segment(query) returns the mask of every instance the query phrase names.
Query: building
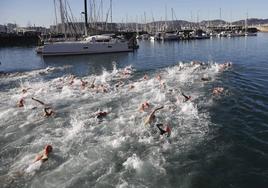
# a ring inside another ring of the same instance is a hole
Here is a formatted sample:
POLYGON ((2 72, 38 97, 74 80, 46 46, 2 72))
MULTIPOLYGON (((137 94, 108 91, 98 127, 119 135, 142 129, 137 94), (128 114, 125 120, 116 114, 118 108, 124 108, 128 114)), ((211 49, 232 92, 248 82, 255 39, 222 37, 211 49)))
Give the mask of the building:
POLYGON ((4 25, 0 25, 0 33, 7 33, 7 27, 4 25))
POLYGON ((6 25, 7 29, 7 33, 15 33, 15 28, 18 26, 15 24, 9 23, 6 25))
POLYGON ((15 33, 19 35, 32 34, 47 34, 51 31, 50 30, 44 27, 34 27, 36 26, 32 27, 32 26, 30 27, 18 27, 14 29, 15 33))

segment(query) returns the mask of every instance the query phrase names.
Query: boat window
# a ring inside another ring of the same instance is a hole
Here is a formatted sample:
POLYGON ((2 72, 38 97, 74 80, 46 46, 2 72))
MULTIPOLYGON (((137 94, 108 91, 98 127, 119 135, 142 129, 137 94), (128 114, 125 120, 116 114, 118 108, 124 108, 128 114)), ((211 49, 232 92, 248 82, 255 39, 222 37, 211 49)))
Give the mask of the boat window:
POLYGON ((88 49, 88 47, 86 46, 84 47, 82 48, 84 49, 88 49))
POLYGON ((97 40, 95 41, 97 42, 109 42, 109 39, 99 39, 97 40))
POLYGON ((108 48, 112 48, 112 46, 110 45, 108 45, 108 48))

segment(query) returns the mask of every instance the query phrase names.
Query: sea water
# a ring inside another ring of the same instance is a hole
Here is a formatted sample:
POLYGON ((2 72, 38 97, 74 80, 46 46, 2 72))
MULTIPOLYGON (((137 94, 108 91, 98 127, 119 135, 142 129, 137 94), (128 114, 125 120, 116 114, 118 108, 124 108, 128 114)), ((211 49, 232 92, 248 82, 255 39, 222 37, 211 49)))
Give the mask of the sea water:
POLYGON ((268 80, 268 35, 260 33, 258 37, 213 39, 211 40, 163 43, 144 41, 140 42, 140 49, 133 53, 126 53, 45 58, 35 55, 33 48, 0 48, 0 55, 0 130, 0 183, 1 187, 265 187, 268 183, 267 171, 268 167, 268 134, 268 80), (170 137, 160 136, 158 132, 152 131, 155 127, 144 125, 144 120, 153 109, 163 105, 164 109, 156 112, 157 122, 169 124, 172 131, 170 137), (45 163, 33 163, 36 154, 42 150, 47 143, 53 145, 53 152, 45 163), (30 98, 38 98, 54 109, 56 115, 47 118, 43 116, 43 106, 30 98), (108 90, 104 93, 87 87, 82 88, 80 79, 98 85, 102 84, 108 90), (109 112, 107 116, 101 119, 95 118, 95 112, 100 110, 109 112), (223 87, 225 92, 216 96, 212 94, 213 87, 223 87), (151 105, 144 113, 139 110, 140 105, 146 101, 151 105), (222 71, 219 65, 227 62, 232 62, 232 66, 222 71), (25 106, 21 108, 15 106, 22 97, 25 101, 25 106), (183 93, 192 97, 190 101, 184 102, 183 93), (123 75, 125 67, 130 67, 131 74, 123 75), (70 74, 77 76, 70 85, 70 74), (203 82, 201 77, 209 77, 211 81, 203 82), (165 86, 156 78, 159 74, 165 86), (123 84, 119 87, 114 87, 118 82, 123 84), (29 88, 26 93, 21 92, 24 88, 29 88), (144 73, 148 76, 147 80, 143 79, 144 73), (195 64, 196 60, 204 65, 195 64))

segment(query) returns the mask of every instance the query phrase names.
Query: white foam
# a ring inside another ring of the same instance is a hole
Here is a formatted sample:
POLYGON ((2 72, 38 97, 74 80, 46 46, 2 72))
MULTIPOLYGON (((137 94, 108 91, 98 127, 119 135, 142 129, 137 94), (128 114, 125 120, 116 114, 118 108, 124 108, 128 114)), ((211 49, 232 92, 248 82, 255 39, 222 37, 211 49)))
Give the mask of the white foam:
POLYGON ((33 163, 28 166, 29 167, 25 169, 25 172, 31 174, 40 169, 42 164, 42 162, 40 161, 36 161, 38 162, 33 163))
MULTIPOLYGON (((205 85, 201 80, 203 74, 213 78, 218 75, 217 64, 212 64, 203 69, 200 65, 190 65, 182 62, 178 65, 162 69, 155 73, 148 73, 150 79, 134 78, 135 71, 132 67, 127 68, 132 74, 122 77, 123 68, 118 70, 115 63, 112 71, 103 70, 103 74, 86 76, 81 79, 90 82, 96 78, 96 84, 108 84, 108 93, 97 92, 88 88, 82 90, 79 78, 75 79, 73 85, 69 85, 69 79, 65 76, 49 80, 39 80, 21 82, 20 87, 1 94, 0 103, 5 103, 9 100, 7 108, 0 107, 0 126, 3 131, 2 135, 17 135, 18 139, 13 144, 29 144, 42 149, 46 143, 51 143, 55 149, 55 155, 62 160, 54 166, 55 170, 44 172, 38 178, 38 184, 42 184, 50 177, 56 174, 64 179, 53 178, 53 183, 57 188, 72 182, 71 178, 77 179, 85 173, 91 181, 110 181, 110 177, 114 175, 115 181, 120 182, 116 187, 127 187, 132 184, 123 178, 126 173, 136 172, 142 178, 150 178, 148 174, 154 176, 165 175, 166 154, 174 149, 174 153, 179 154, 181 150, 191 149, 206 136, 210 121, 208 112, 199 112, 198 107, 206 107, 208 101, 213 104, 213 100, 207 100, 203 90, 205 85), (169 123, 172 129, 171 138, 160 137, 159 133, 152 135, 150 126, 144 126, 144 120, 154 108, 164 104, 164 108, 156 113, 159 123, 169 123), (30 97, 35 97, 51 105, 56 112, 55 117, 46 118, 41 115, 43 106, 32 101, 30 97), (99 121, 93 114, 99 109, 110 113, 99 121), (151 108, 145 112, 139 112, 138 108, 143 101, 148 101, 151 108), (181 92, 191 95, 193 100, 185 102, 181 100, 176 103, 176 97, 183 99, 181 92), (25 108, 16 108, 14 104, 23 96, 26 100, 25 108), (161 75, 162 79, 166 84, 166 89, 160 88, 160 82, 155 79, 157 74, 161 75), (116 174, 110 164, 120 165, 124 167, 116 174), (120 80, 124 81, 124 86, 114 89, 114 83, 120 80), (21 90, 26 87, 34 88, 22 96, 21 90), (130 90, 129 85, 135 85, 134 89, 130 90), (4 123, 11 120, 12 126, 4 123), (34 105, 39 108, 33 110, 34 105)), ((31 173, 38 170, 38 164, 27 166, 26 171, 31 173)), ((13 164, 18 167, 20 161, 24 166, 29 164, 20 160, 13 164)), ((41 70, 49 74, 57 70, 41 70)), ((19 155, 25 155, 29 151, 24 150, 19 155)), ((19 81, 21 76, 16 77, 19 81)))
POLYGON ((123 166, 127 169, 134 169, 138 171, 140 171, 141 170, 143 165, 143 161, 135 154, 134 154, 126 160, 123 164, 123 166))

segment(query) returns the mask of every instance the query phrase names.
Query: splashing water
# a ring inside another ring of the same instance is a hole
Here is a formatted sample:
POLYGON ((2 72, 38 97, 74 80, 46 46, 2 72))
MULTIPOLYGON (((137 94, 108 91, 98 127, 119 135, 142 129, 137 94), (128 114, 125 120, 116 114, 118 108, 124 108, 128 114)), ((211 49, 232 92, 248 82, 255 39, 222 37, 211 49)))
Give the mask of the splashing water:
POLYGON ((202 142, 209 130, 210 114, 206 109, 208 98, 204 90, 205 82, 200 81, 203 76, 210 77, 212 82, 220 73, 217 62, 203 65, 193 65, 189 63, 183 63, 153 72, 148 73, 149 78, 145 80, 130 66, 123 69, 118 69, 115 63, 112 71, 103 70, 103 75, 91 75, 80 78, 72 78, 74 83, 70 84, 70 76, 66 75, 48 80, 40 78, 40 73, 53 74, 54 68, 24 73, 19 75, 10 75, 2 80, 1 83, 17 82, 18 84, 6 90, 0 94, 0 113, 1 123, 0 123, 2 146, 1 156, 5 159, 1 172, 11 173, 12 170, 22 168, 21 164, 25 164, 25 157, 29 160, 29 152, 36 153, 47 144, 51 144, 54 148, 53 153, 47 162, 42 165, 30 166, 24 171, 29 174, 37 169, 38 176, 33 175, 23 184, 35 187, 90 187, 94 186, 135 187, 146 187, 157 186, 162 177, 167 176, 166 168, 173 162, 168 159, 171 154, 180 156, 180 152, 186 152, 190 150, 196 145, 202 142), (172 132, 169 138, 160 136, 156 127, 144 126, 144 120, 154 108, 164 104, 164 108, 156 113, 158 123, 167 123, 171 126, 172 132), (40 99, 47 105, 51 106, 56 113, 53 117, 43 117, 43 106, 33 101, 32 97, 40 99), (100 119, 96 118, 94 114, 98 110, 107 111, 108 115, 100 119), (143 112, 139 111, 139 107, 145 100, 150 104, 149 108, 143 112), (16 108, 16 102, 23 97, 25 101, 24 107, 16 108), (192 96, 192 100, 185 102, 181 92, 192 96), (89 83, 82 88, 80 79, 89 83), (94 81, 95 87, 93 89, 88 86, 94 81), (102 83, 106 91, 98 89, 102 83), (21 92, 23 88, 31 88, 24 93, 21 92), (157 75, 161 75, 161 81, 156 79, 157 75), (118 87, 114 86, 119 83, 118 87))

